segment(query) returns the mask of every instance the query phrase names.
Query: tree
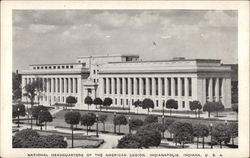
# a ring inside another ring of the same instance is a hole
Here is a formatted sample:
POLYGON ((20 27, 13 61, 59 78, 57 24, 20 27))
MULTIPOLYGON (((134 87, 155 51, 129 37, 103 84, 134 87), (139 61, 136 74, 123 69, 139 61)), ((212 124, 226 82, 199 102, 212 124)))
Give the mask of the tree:
POLYGON ((149 115, 145 117, 144 121, 144 125, 152 123, 157 123, 158 121, 158 117, 154 115, 149 115))
POLYGON ((103 102, 103 106, 107 107, 106 108, 107 111, 107 108, 109 105, 110 107, 113 102, 111 98, 107 97, 108 98, 105 98, 103 102))
POLYGON ((18 132, 12 137, 12 147, 15 148, 66 148, 67 146, 67 142, 65 141, 63 136, 55 135, 42 136, 37 133, 37 132, 30 129, 26 129, 18 132))
POLYGON ((13 100, 16 100, 21 99, 22 94, 21 83, 21 74, 18 74, 18 70, 16 73, 12 72, 12 96, 13 100))
POLYGON ((77 99, 76 98, 72 96, 68 96, 66 99, 67 106, 73 107, 75 103, 76 104, 77 103, 77 99))
POLYGON ((153 109, 154 108, 154 104, 153 100, 149 99, 150 98, 145 98, 142 102, 142 108, 144 109, 148 109, 148 115, 151 107, 153 109))
POLYGON ((140 140, 141 145, 146 148, 148 148, 152 146, 154 146, 158 147, 160 145, 161 139, 161 133, 157 130, 153 129, 149 130, 146 130, 142 128, 141 128, 139 129, 138 129, 136 133, 136 137, 140 140))
POLYGON ((38 116, 39 112, 44 111, 48 111, 48 109, 44 106, 41 105, 33 107, 32 112, 32 118, 33 116, 36 120, 36 125, 38 125, 38 118, 39 114, 38 116))
POLYGON ((83 125, 87 127, 87 136, 88 134, 89 127, 93 126, 96 121, 96 115, 93 113, 89 113, 82 115, 81 120, 81 125, 83 125))
POLYGON ((129 126, 131 130, 136 130, 140 128, 143 124, 143 121, 139 119, 131 119, 129 123, 129 126))
POLYGON ((230 135, 230 136, 232 139, 232 143, 234 146, 234 138, 238 137, 238 123, 230 123, 228 127, 228 131, 230 135))
POLYGON ((79 112, 75 112, 72 111, 68 112, 67 112, 64 117, 65 119, 65 121, 66 123, 71 125, 72 133, 72 149, 74 146, 73 139, 74 141, 73 132, 74 130, 73 125, 75 125, 79 124, 81 117, 80 113, 79 112))
POLYGON ((139 100, 135 101, 133 104, 137 109, 137 114, 138 112, 138 108, 141 107, 142 107, 142 102, 139 100))
POLYGON ((202 124, 195 124, 193 127, 193 133, 194 137, 197 137, 197 147, 198 149, 198 144, 200 136, 202 139, 202 145, 204 149, 204 137, 207 137, 209 134, 209 129, 206 125, 202 124))
POLYGON ((98 118, 98 119, 102 124, 103 122, 103 131, 105 131, 105 122, 107 121, 107 117, 109 116, 102 114, 104 115, 100 115, 98 118))
POLYGON ((158 122, 154 123, 147 124, 141 127, 140 130, 153 130, 151 129, 159 131, 160 133, 164 133, 166 129, 164 125, 160 123, 156 123, 158 122))
POLYGON ((190 109, 191 111, 195 110, 195 116, 196 114, 197 112, 198 114, 199 119, 200 117, 200 111, 202 108, 202 106, 200 102, 196 100, 191 102, 190 103, 190 109))
POLYGON ((123 125, 127 125, 128 123, 128 122, 125 116, 124 115, 120 115, 116 117, 115 117, 113 121, 114 123, 114 125, 118 125, 119 127, 119 134, 120 132, 120 126, 123 125))
POLYGON ((25 116, 26 112, 25 114, 25 106, 24 105, 19 103, 19 104, 13 106, 12 110, 12 114, 13 118, 18 117, 18 128, 19 126, 19 122, 20 124, 19 120, 19 116, 25 116))
POLYGON ((232 105, 232 109, 235 113, 236 111, 236 120, 238 120, 238 104, 234 104, 232 105))
MULTIPOLYGON (((177 144, 178 143, 182 144, 182 148, 184 148, 184 144, 187 142, 189 142, 193 140, 193 131, 192 124, 190 123, 184 122, 181 122, 177 123, 173 133, 174 135, 174 140, 177 144)), ((173 124, 175 124, 174 122, 173 124)))
POLYGON ((118 143, 117 148, 131 148, 133 149, 138 148, 142 148, 142 146, 138 137, 136 136, 138 135, 133 134, 129 134, 124 136, 119 140, 118 139, 118 143))
POLYGON ((214 102, 214 106, 216 114, 217 118, 218 117, 218 113, 219 111, 223 111, 224 109, 224 105, 220 102, 214 102))
POLYGON ((166 108, 169 109, 170 109, 170 117, 171 115, 172 109, 178 109, 178 102, 173 99, 168 99, 170 100, 167 100, 166 104, 166 108))
POLYGON ((33 126, 32 119, 32 111, 34 104, 35 96, 38 95, 36 94, 40 92, 42 83, 41 82, 40 84, 41 80, 36 80, 32 81, 33 82, 27 84, 24 88, 25 89, 25 93, 23 95, 29 98, 31 106, 31 130, 32 128, 32 124, 33 126))
POLYGON ((53 118, 50 112, 48 111, 40 111, 38 114, 39 123, 41 127, 41 131, 42 129, 42 123, 45 122, 45 128, 47 131, 47 122, 52 122, 53 120, 53 118))
POLYGON ((204 112, 208 112, 208 116, 210 119, 210 113, 215 111, 215 106, 213 102, 206 102, 204 106, 203 105, 203 110, 204 112))
MULTIPOLYGON (((165 129, 169 131, 169 129, 170 125, 175 121, 172 119, 166 119, 164 122, 165 129)), ((170 138, 172 138, 171 135, 172 137, 171 132, 168 132, 170 133, 170 138)))
POLYGON ((220 144, 220 148, 222 148, 222 143, 223 141, 226 145, 230 140, 230 132, 229 134, 228 126, 224 124, 217 124, 214 129, 212 133, 213 137, 215 141, 216 142, 220 144))
MULTIPOLYGON (((101 112, 101 107, 103 103, 102 99, 100 98, 95 98, 93 102, 93 104, 97 106, 98 104, 101 112)), ((97 110, 97 107, 96 108, 97 110)))
POLYGON ((84 99, 84 103, 88 105, 88 109, 89 111, 89 106, 94 103, 93 102, 93 101, 91 97, 90 96, 86 96, 85 101, 84 99))

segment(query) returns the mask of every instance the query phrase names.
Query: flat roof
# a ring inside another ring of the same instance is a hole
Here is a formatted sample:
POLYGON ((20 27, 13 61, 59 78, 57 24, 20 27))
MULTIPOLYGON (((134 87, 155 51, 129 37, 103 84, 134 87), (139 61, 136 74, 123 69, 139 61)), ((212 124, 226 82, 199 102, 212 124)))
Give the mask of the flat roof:
POLYGON ((28 66, 41 66, 54 65, 80 65, 84 63, 57 63, 55 64, 33 64, 28 66))
POLYGON ((169 62, 184 61, 195 61, 208 62, 212 62, 216 63, 222 61, 219 59, 171 59, 169 60, 152 60, 138 61, 133 61, 119 62, 108 62, 111 63, 136 63, 151 62, 169 62))
POLYGON ((83 58, 98 57, 125 57, 130 56, 135 57, 139 57, 139 55, 137 54, 107 54, 105 55, 96 55, 82 56, 76 57, 79 58, 83 58))

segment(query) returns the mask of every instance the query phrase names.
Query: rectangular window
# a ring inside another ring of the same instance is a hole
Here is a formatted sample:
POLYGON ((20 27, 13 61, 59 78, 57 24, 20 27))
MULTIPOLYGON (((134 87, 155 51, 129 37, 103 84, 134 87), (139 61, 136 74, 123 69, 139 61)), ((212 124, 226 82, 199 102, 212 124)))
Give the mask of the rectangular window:
POLYGON ((209 94, 209 78, 206 78, 205 83, 206 81, 206 95, 208 98, 209 94))
POLYGON ((175 96, 178 96, 178 79, 176 78, 174 78, 175 92, 175 96))
POLYGON ((182 101, 182 108, 185 108, 185 101, 182 101))
POLYGON ((155 78, 155 91, 156 95, 159 95, 159 90, 158 92, 159 88, 158 90, 159 81, 158 78, 155 78))
POLYGON ((159 101, 157 99, 156 101, 156 107, 160 106, 159 105, 159 101))
POLYGON ((162 87, 162 95, 165 96, 165 82, 164 78, 161 78, 162 83, 161 81, 162 85, 161 84, 162 87))
POLYGON ((115 94, 117 94, 117 78, 114 78, 114 84, 115 88, 114 86, 115 90, 115 94))
POLYGON ((219 95, 221 98, 222 94, 222 85, 223 79, 221 78, 219 78, 219 95))
POLYGON ((181 86, 182 96, 185 96, 185 83, 184 78, 181 78, 181 86))
POLYGON ((76 77, 75 80, 75 92, 78 93, 78 81, 76 77))
POLYGON ((119 78, 120 82, 120 94, 122 94, 123 88, 123 82, 122 78, 119 78))
POLYGON ((121 101, 121 105, 123 105, 123 99, 119 100, 121 101))
POLYGON ((192 96, 192 79, 190 78, 188 78, 188 85, 189 91, 188 89, 189 93, 189 96, 192 96))
POLYGON ((132 78, 130 78, 131 82, 131 88, 130 86, 131 90, 131 95, 134 95, 134 79, 132 78))
POLYGON ((58 77, 57 81, 58 87, 58 94, 60 91, 60 79, 58 77))
POLYGON ((104 80, 103 85, 104 83, 103 87, 104 85, 104 94, 106 94, 106 78, 103 78, 103 82, 104 80))
POLYGON ((216 82, 216 78, 212 78, 212 96, 216 97, 215 96, 215 88, 216 82))
POLYGON ((171 96, 171 85, 172 87, 171 82, 171 78, 166 79, 168 80, 168 96, 171 96))
POLYGON ((58 102, 60 102, 60 97, 58 95, 58 102))
POLYGON ((128 99, 126 99, 126 105, 128 105, 128 99))
POLYGON ((126 96, 128 93, 128 78, 125 78, 125 84, 126 96))
POLYGON ((117 99, 115 99, 115 104, 117 104, 117 99))
POLYGON ((137 84, 136 82, 137 86, 137 95, 139 95, 140 91, 140 87, 139 78, 136 78, 137 84))
POLYGON ((53 85, 54 87, 53 92, 56 92, 56 78, 53 78, 53 85))
POLYGON ((146 79, 144 78, 142 79, 143 83, 143 95, 146 95, 146 79))
POLYGON ((152 95, 152 87, 154 78, 149 78, 149 87, 150 95, 152 95))
POLYGON ((64 97, 62 97, 62 102, 64 102, 64 97))
POLYGON ((114 93, 112 91, 112 87, 111 78, 108 78, 109 86, 109 94, 110 94, 114 93))
POLYGON ((73 93, 73 80, 74 79, 70 78, 71 86, 71 93, 73 93))

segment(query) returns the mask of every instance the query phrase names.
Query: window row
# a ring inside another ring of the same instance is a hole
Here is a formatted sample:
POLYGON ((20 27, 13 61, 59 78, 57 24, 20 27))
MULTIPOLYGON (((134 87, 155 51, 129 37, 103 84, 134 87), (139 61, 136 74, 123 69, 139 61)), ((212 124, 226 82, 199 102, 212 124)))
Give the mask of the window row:
POLYGON ((56 66, 33 66, 33 69, 72 69, 75 67, 72 65, 60 65, 56 66))

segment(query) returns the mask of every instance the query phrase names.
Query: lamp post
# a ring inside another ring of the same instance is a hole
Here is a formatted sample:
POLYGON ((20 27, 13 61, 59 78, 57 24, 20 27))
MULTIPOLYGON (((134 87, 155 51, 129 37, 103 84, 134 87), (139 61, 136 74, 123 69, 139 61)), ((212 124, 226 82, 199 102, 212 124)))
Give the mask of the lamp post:
MULTIPOLYGON (((165 117, 163 112, 162 119, 162 126, 164 126, 164 119, 165 117)), ((164 132, 166 131, 163 131, 162 133, 162 137, 164 140, 164 132)))
POLYGON ((211 137, 211 148, 213 148, 213 143, 212 141, 213 137, 212 139, 213 135, 213 125, 214 124, 210 123, 210 127, 211 137))
POLYGON ((20 127, 19 122, 19 116, 20 108, 19 107, 17 108, 18 114, 18 129, 20 127))
POLYGON ((98 132, 98 122, 99 120, 98 119, 99 115, 97 113, 96 118, 96 137, 99 137, 98 132))
POLYGON ((131 117, 129 115, 128 119, 129 125, 129 134, 131 134, 131 129, 130 125, 131 117))
POLYGON ((115 122, 116 116, 116 112, 114 112, 114 122, 113 120, 114 128, 114 133, 116 133, 116 127, 115 122))

